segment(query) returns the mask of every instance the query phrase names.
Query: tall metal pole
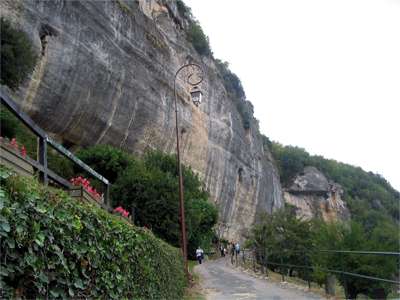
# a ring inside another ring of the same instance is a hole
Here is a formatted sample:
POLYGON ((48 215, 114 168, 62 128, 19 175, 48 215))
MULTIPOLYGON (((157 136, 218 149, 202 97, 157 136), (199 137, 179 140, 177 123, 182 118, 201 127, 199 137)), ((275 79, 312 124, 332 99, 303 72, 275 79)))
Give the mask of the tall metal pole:
POLYGON ((201 67, 197 64, 193 63, 189 63, 182 66, 176 71, 174 79, 174 99, 176 123, 176 129, 177 151, 177 163, 179 178, 179 191, 180 213, 181 240, 181 247, 182 253, 184 260, 184 265, 186 277, 189 278, 188 266, 187 255, 187 248, 186 229, 185 216, 184 199, 183 182, 182 169, 180 157, 179 127, 178 116, 177 102, 176 81, 178 75, 181 70, 187 67, 193 66, 198 67, 202 74, 201 79, 195 82, 190 82, 190 79, 193 74, 189 74, 185 81, 189 84, 193 86, 199 84, 203 80, 202 75, 203 77, 203 72, 201 67))

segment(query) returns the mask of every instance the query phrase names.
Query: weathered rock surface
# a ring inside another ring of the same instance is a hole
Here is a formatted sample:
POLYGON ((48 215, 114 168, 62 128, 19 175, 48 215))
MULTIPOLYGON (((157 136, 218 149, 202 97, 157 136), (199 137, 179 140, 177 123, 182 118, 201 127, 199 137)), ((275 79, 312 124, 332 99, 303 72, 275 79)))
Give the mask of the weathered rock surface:
POLYGON ((182 138, 183 161, 200 174, 213 199, 219 206, 221 224, 220 231, 225 238, 236 239, 243 235, 255 220, 256 212, 272 210, 283 205, 282 194, 276 169, 264 151, 256 121, 252 124, 250 130, 244 130, 240 115, 229 97, 212 59, 200 57, 186 40, 184 30, 187 23, 178 12, 175 1, 159 0, 72 1, 64 0, 43 1, 35 0, 2 0, 0 4, 2 15, 17 23, 31 38, 40 57, 31 79, 14 95, 23 109, 43 128, 68 145, 110 144, 137 153, 143 153, 146 149, 156 148, 171 153, 175 151, 173 96, 173 79, 175 71, 190 59, 203 64, 206 75, 202 86, 205 102, 198 108, 188 100, 189 94, 181 78, 178 82, 179 110, 182 138))
POLYGON ((295 206, 297 215, 309 219, 315 217, 319 217, 328 222, 336 220, 347 220, 351 217, 349 211, 345 203, 342 199, 343 191, 342 187, 338 184, 327 179, 324 174, 314 167, 305 167, 302 173, 298 174, 293 180, 289 188, 284 190, 283 194, 285 202, 295 206))

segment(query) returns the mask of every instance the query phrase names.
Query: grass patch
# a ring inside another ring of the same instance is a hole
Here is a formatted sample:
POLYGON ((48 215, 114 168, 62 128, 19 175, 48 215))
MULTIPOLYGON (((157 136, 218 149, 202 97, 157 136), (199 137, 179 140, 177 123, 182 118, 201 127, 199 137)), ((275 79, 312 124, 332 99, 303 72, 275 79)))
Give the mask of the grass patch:
POLYGON ((192 279, 192 281, 190 285, 185 291, 185 293, 183 299, 186 300, 206 300, 205 296, 202 292, 200 286, 200 278, 199 274, 195 273, 194 268, 198 263, 197 261, 189 260, 188 263, 189 271, 191 275, 192 279))

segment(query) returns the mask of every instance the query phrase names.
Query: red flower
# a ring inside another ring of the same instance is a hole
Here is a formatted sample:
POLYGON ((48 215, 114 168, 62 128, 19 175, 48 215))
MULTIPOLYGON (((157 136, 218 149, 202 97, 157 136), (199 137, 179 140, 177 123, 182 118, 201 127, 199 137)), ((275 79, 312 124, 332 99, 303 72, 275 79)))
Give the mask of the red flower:
POLYGON ((128 218, 129 214, 129 212, 121 207, 122 206, 119 206, 113 210, 116 213, 118 213, 122 215, 123 217, 128 218))
POLYGON ((27 153, 25 146, 23 145, 21 148, 20 152, 23 157, 26 157, 27 153))
POLYGON ((75 186, 83 186, 84 189, 90 194, 98 201, 100 200, 101 196, 101 194, 97 192, 95 188, 94 188, 90 185, 90 181, 85 178, 84 178, 81 176, 78 177, 70 179, 71 184, 75 186))

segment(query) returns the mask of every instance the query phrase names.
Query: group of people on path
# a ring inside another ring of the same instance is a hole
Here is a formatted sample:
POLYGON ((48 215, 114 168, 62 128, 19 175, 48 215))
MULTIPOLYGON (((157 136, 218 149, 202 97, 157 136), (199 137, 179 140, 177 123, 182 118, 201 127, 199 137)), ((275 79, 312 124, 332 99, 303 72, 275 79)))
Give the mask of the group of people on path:
MULTIPOLYGON (((240 246, 239 242, 229 242, 226 246, 222 243, 221 243, 219 248, 221 257, 225 257, 228 252, 227 247, 231 248, 230 249, 231 259, 231 263, 234 264, 235 257, 237 262, 237 258, 240 253, 240 246)), ((204 253, 203 249, 199 246, 196 250, 196 258, 199 264, 202 264, 202 260, 204 259, 204 253)))
POLYGON ((225 257, 228 251, 227 248, 228 247, 230 251, 231 258, 231 262, 233 265, 235 257, 237 260, 237 257, 240 253, 240 246, 239 242, 229 242, 227 246, 225 248, 225 245, 221 243, 220 248, 220 253, 221 257, 225 257))

